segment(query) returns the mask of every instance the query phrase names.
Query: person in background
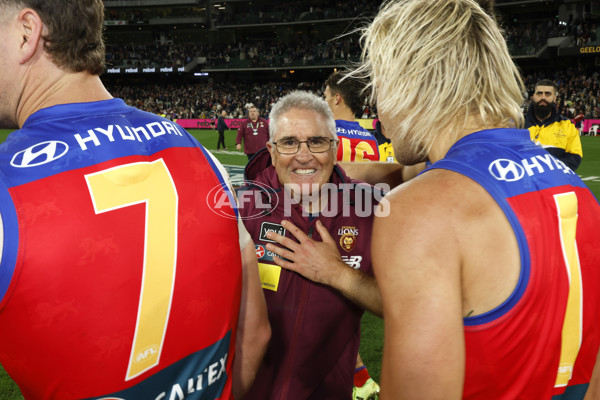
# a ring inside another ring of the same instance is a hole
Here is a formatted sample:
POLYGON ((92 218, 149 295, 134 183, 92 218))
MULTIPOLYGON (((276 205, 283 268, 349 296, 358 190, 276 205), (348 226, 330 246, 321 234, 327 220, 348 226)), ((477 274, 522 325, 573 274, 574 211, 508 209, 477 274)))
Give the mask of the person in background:
POLYGON ((381 398, 422 399, 583 399, 589 384, 597 391, 597 375, 591 379, 600 344, 600 277, 598 243, 600 232, 600 206, 594 195, 568 166, 531 142, 529 131, 521 128, 524 86, 496 21, 473 0, 404 0, 386 2, 362 35, 363 63, 353 74, 370 78, 379 116, 394 146, 397 161, 410 166, 430 159, 433 164, 417 177, 389 192, 390 215, 375 218, 372 243, 373 265, 383 299, 385 335, 381 389, 381 398))
POLYGON ((248 117, 241 125, 238 129, 236 139, 236 149, 241 150, 243 141, 244 151, 249 161, 254 154, 265 147, 267 142, 269 139, 269 124, 267 120, 259 116, 259 109, 253 105, 248 108, 248 117))
POLYGON ((355 117, 362 112, 365 99, 364 91, 365 83, 358 79, 348 78, 341 80, 345 75, 341 72, 333 72, 325 82, 324 97, 335 118, 337 135, 340 142, 337 153, 337 160, 354 162, 367 161, 380 161, 377 141, 371 132, 361 126, 355 117))
POLYGON ((222 166, 188 132, 165 118, 130 107, 107 91, 98 76, 104 71, 103 19, 105 6, 101 0, 4 0, 0 6, 4 74, 1 79, 0 128, 17 128, 0 147, 0 232, 4 238, 0 253, 0 363, 19 387, 25 398, 59 400, 114 398, 140 399, 181 398, 193 393, 195 399, 228 399, 242 396, 252 382, 270 335, 265 302, 260 286, 254 246, 235 209, 235 201, 222 166))
POLYGON ((220 150, 221 144, 223 148, 223 150, 227 150, 225 143, 225 132, 228 128, 226 122, 225 123, 225 118, 227 114, 225 110, 223 110, 217 120, 216 127, 219 137, 218 136, 217 150, 220 150))
POLYGON ((380 155, 380 161, 385 162, 390 162, 394 163, 397 162, 394 153, 393 146, 390 139, 384 135, 382 126, 381 121, 377 119, 375 127, 373 134, 377 142, 380 155))
POLYGON ((238 190, 242 214, 247 228, 256 244, 260 273, 273 334, 263 362, 247 398, 259 400, 352 399, 354 374, 360 339, 360 324, 364 308, 380 316, 380 295, 371 271, 371 230, 374 209, 383 193, 370 185, 350 179, 336 164, 337 141, 333 116, 324 100, 307 91, 297 91, 280 98, 270 113, 270 139, 265 150, 259 151, 245 168, 247 184, 238 190))
MULTIPOLYGON (((373 134, 359 124, 355 117, 361 112, 365 101, 364 88, 366 84, 356 79, 350 79, 340 80, 344 75, 340 72, 333 72, 325 82, 324 98, 332 112, 335 119, 337 137, 340 142, 337 152, 337 160, 349 162, 380 161, 379 146, 373 134)), ((359 354, 356 361, 354 381, 353 398, 356 400, 374 398, 379 390, 379 386, 371 377, 359 354)), ((352 166, 345 163, 343 168, 351 170, 352 166)))
POLYGON ((580 136, 580 132, 571 120, 559 114, 556 109, 556 101, 557 88, 554 82, 544 78, 536 83, 532 97, 532 103, 528 111, 525 116, 525 127, 529 129, 532 140, 554 156, 563 162, 574 171, 578 168, 582 160, 582 149, 580 136))

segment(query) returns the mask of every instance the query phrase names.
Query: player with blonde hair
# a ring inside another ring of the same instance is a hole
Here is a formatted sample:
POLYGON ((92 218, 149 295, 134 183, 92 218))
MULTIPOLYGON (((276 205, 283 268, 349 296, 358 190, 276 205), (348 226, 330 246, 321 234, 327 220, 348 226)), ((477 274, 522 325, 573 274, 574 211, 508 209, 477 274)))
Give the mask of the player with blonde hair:
POLYGON ((390 216, 375 218, 372 250, 375 273, 383 297, 385 338, 380 397, 387 399, 542 399, 583 399, 590 381, 600 341, 597 321, 600 317, 600 275, 597 240, 600 223, 600 206, 592 193, 572 170, 531 142, 528 131, 516 128, 522 126, 523 85, 496 21, 473 0, 389 0, 362 35, 364 64, 353 74, 370 78, 380 117, 390 135, 398 161, 409 165, 428 160, 434 163, 422 174, 392 191, 387 197, 391 204, 390 216))

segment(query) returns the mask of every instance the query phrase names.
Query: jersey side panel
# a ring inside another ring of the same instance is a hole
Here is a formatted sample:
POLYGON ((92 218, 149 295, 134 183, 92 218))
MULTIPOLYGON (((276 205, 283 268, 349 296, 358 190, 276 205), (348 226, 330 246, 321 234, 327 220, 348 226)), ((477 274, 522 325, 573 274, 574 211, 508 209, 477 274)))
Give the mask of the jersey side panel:
MULTIPOLYGON (((28 398, 71 399, 112 397, 119 398, 166 398, 183 393, 195 399, 229 397, 231 371, 241 284, 241 267, 235 211, 216 202, 229 196, 223 190, 222 178, 186 132, 145 136, 140 130, 138 138, 127 142, 98 135, 98 142, 90 140, 86 149, 74 137, 61 137, 70 149, 63 158, 40 169, 30 168, 14 177, 8 191, 14 203, 19 235, 14 275, 0 307, 0 324, 12 328, 0 330, 0 361, 28 398), (116 151, 120 157, 110 158, 116 151)), ((133 127, 148 116, 136 116, 133 125, 118 118, 123 127, 133 127)), ((158 130, 164 122, 151 118, 144 126, 152 125, 158 130)), ((43 137, 29 137, 28 145, 43 141, 43 137)), ((12 253, 10 248, 2 256, 12 253)))
POLYGON ((593 323, 600 314, 600 304, 585 298, 593 298, 598 291, 600 255, 596 241, 600 224, 600 208, 592 193, 567 166, 530 142, 528 131, 508 130, 479 131, 462 139, 449 151, 447 157, 431 166, 456 171, 472 179, 484 187, 504 212, 512 226, 521 254, 521 273, 513 294, 495 309, 481 315, 465 318, 466 370, 464 397, 471 399, 549 398, 563 392, 566 388, 588 384, 599 343, 598 329, 593 323), (578 335, 582 344, 571 347, 578 339, 569 339, 578 335), (562 375, 564 383, 560 385, 558 375, 562 375), (574 205, 568 213, 564 210, 574 205), (550 368, 539 368, 540 364, 550 368))

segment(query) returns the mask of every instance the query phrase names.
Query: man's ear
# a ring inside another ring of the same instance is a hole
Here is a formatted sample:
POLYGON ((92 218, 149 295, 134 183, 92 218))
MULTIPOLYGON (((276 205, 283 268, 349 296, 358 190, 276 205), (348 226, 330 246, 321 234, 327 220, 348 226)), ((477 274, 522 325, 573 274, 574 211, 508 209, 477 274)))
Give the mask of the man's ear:
POLYGON ((20 63, 22 64, 26 63, 32 59, 38 49, 38 48, 43 51, 43 47, 39 47, 40 41, 43 41, 42 34, 44 27, 42 20, 37 12, 29 8, 22 9, 17 16, 17 21, 19 32, 21 37, 19 53, 20 53, 20 63))
POLYGON ((274 167, 274 152, 276 151, 272 142, 268 141, 266 144, 267 149, 269 152, 271 156, 271 163, 274 167))
POLYGON ((333 160, 333 164, 334 166, 338 164, 337 155, 337 148, 335 147, 334 146, 332 150, 331 150, 333 154, 332 153, 333 160))
POLYGON ((341 94, 337 93, 335 95, 335 104, 337 105, 341 103, 343 99, 342 98, 341 94))

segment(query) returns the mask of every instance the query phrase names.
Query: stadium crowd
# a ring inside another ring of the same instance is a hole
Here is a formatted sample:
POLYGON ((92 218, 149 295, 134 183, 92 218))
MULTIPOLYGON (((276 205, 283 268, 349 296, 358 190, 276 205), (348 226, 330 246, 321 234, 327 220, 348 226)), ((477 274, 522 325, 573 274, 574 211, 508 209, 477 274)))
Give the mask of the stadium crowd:
POLYGON ((266 67, 296 65, 312 65, 351 60, 357 60, 360 54, 360 47, 356 38, 348 36, 337 40, 330 40, 300 39, 292 45, 276 40, 268 42, 262 41, 233 45, 228 45, 219 49, 210 49, 207 54, 207 67, 225 67, 229 64, 235 66, 260 67, 266 67))
POLYGON ((106 45, 106 63, 108 68, 119 67, 125 68, 136 67, 155 67, 168 65, 175 67, 181 67, 190 62, 200 53, 200 46, 192 43, 176 45, 172 43, 160 45, 106 45))
MULTIPOLYGON (((228 118, 241 118, 245 116, 247 107, 252 104, 258 107, 262 116, 267 116, 273 104, 281 97, 295 89, 310 90, 322 95, 324 89, 321 82, 300 82, 282 81, 262 83, 226 82, 209 82, 182 84, 149 83, 141 85, 129 86, 113 83, 108 80, 107 85, 113 96, 122 98, 129 104, 154 113, 167 116, 172 119, 195 119, 214 118, 225 109, 228 118)), ((546 78, 554 80, 559 87, 557 102, 559 113, 571 118, 581 114, 586 118, 600 118, 600 86, 598 81, 600 77, 598 71, 589 71, 573 67, 567 70, 547 72, 539 71, 524 73, 523 78, 531 96, 535 83, 541 79, 546 78)), ((376 118, 376 109, 365 104, 362 118, 376 118)), ((528 107, 528 101, 523 107, 528 107)))
POLYGON ((142 10, 136 7, 107 8, 105 12, 105 20, 110 21, 125 21, 131 24, 145 23, 150 20, 171 19, 187 19, 194 18, 206 21, 209 16, 213 19, 213 26, 219 26, 290 22, 299 20, 304 21, 330 19, 345 19, 360 16, 373 17, 379 8, 379 2, 366 3, 359 0, 309 0, 300 2, 294 1, 255 3, 228 3, 226 7, 219 7, 212 9, 210 15, 204 7, 184 5, 178 6, 165 6, 149 7, 142 10))
MULTIPOLYGON (((280 39, 260 40, 225 44, 183 43, 107 45, 106 61, 108 67, 134 68, 171 66, 175 68, 184 66, 199 58, 205 61, 204 68, 257 68, 336 64, 346 64, 358 58, 361 52, 357 37, 350 35, 330 40, 306 33, 298 36, 293 44, 280 39)), ((275 82, 264 85, 214 82, 180 86, 157 84, 149 84, 138 87, 113 87, 113 94, 138 107, 174 118, 210 118, 225 110, 230 118, 238 118, 245 114, 245 105, 250 102, 261 108, 261 115, 268 115, 271 104, 297 86, 289 82, 275 82)), ((376 1, 368 7, 358 0, 342 2, 335 0, 325 1, 310 0, 303 2, 286 1, 275 4, 247 3, 231 4, 226 8, 212 10, 215 25, 251 23, 271 23, 304 20, 341 19, 356 16, 367 17, 375 14, 379 5, 376 1)), ((543 49, 550 37, 569 37, 573 46, 596 45, 600 39, 597 33, 599 19, 585 13, 583 17, 561 22, 558 18, 534 22, 504 20, 502 14, 496 14, 505 32, 511 54, 518 56, 535 54, 543 49)), ((559 87, 557 105, 560 113, 571 118, 581 114, 586 118, 600 118, 600 91, 597 83, 598 73, 584 71, 574 67, 566 71, 534 72, 523 75, 530 95, 537 80, 547 78, 555 80, 559 87)), ((120 18, 134 21, 141 16, 126 8, 118 12, 111 10, 111 18, 120 18)), ((319 82, 310 82, 300 85, 321 92, 323 88, 319 82)), ((187 15, 181 9, 173 8, 166 17, 187 15)), ((377 111, 366 108, 363 117, 374 117, 377 111)))
POLYGON ((546 21, 533 23, 528 22, 524 23, 504 24, 504 29, 509 49, 512 55, 524 55, 535 54, 542 49, 546 45, 548 38, 555 37, 564 36, 568 34, 568 30, 566 26, 560 23, 559 19, 555 19, 546 21))
MULTIPOLYGON (((207 68, 240 68, 313 65, 325 64, 342 60, 356 60, 361 53, 357 38, 351 35, 333 40, 321 37, 313 32, 295 38, 292 43, 278 38, 272 40, 256 39, 243 42, 212 44, 198 42, 188 43, 169 42, 160 44, 144 44, 117 46, 108 44, 107 49, 107 64, 111 67, 158 67, 168 65, 179 68, 198 58, 203 59, 207 68)), ((373 15, 378 7, 376 2, 367 7, 361 2, 352 0, 347 2, 331 1, 324 4, 320 1, 296 2, 282 2, 268 7, 258 4, 250 5, 246 3, 232 4, 224 10, 215 10, 214 22, 215 26, 337 19, 356 17, 367 18, 373 15)), ((568 37, 572 46, 598 45, 600 38, 597 32, 600 20, 586 13, 583 19, 578 18, 561 21, 557 16, 547 20, 525 21, 510 20, 498 12, 497 17, 503 27, 511 54, 515 56, 534 55, 545 48, 548 38, 559 37, 568 37)), ((139 10, 130 10, 131 15, 126 15, 128 8, 120 11, 118 17, 135 22, 139 16, 139 10)))
POLYGON ((171 43, 152 45, 141 45, 107 46, 107 54, 106 59, 108 67, 134 68, 167 66, 182 67, 197 57, 204 58, 206 67, 263 67, 325 64, 342 60, 357 60, 360 54, 360 48, 356 37, 347 36, 334 41, 329 40, 301 39, 290 45, 279 40, 219 45, 215 45, 191 43, 179 45, 171 43))
POLYGON ((576 43, 578 46, 595 45, 600 44, 600 36, 598 30, 600 24, 600 20, 597 18, 587 18, 581 23, 576 25, 574 33, 576 43))
POLYGON ((282 22, 337 19, 353 18, 359 16, 374 16, 380 6, 379 2, 366 2, 358 0, 348 0, 344 1, 334 0, 325 1, 321 0, 310 0, 300 2, 294 1, 278 2, 274 3, 270 2, 264 4, 254 3, 246 4, 242 3, 236 4, 230 3, 226 9, 217 9, 215 25, 233 25, 267 23, 278 23, 282 22))
POLYGON ((225 82, 199 83, 180 85, 152 83, 142 85, 130 86, 117 85, 107 82, 107 86, 112 95, 123 99, 128 104, 153 113, 166 116, 171 119, 195 119, 214 118, 224 109, 227 114, 226 118, 245 118, 247 108, 251 105, 258 107, 262 116, 267 116, 273 104, 281 97, 295 89, 310 90, 321 94, 321 82, 294 83, 282 81, 280 82, 258 83, 250 84, 238 82, 225 82))

